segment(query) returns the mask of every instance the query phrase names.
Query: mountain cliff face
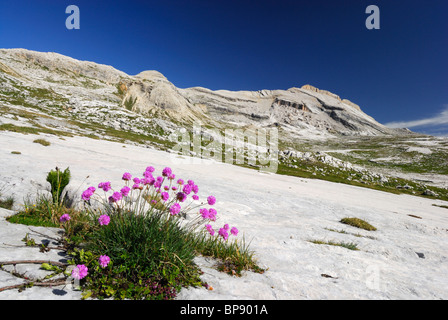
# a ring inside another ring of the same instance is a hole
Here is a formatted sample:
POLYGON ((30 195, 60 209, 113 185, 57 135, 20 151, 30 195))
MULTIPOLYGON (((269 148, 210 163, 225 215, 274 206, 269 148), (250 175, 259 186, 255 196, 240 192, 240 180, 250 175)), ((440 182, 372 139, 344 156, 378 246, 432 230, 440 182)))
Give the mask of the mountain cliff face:
POLYGON ((119 115, 125 112, 142 116, 147 123, 154 121, 165 128, 197 122, 219 128, 230 127, 234 128, 251 126, 262 127, 278 127, 291 136, 302 136, 310 138, 316 136, 330 137, 336 135, 375 135, 394 134, 394 130, 385 127, 363 112, 359 106, 330 92, 307 85, 286 90, 237 91, 218 90, 214 91, 199 87, 179 89, 158 71, 145 71, 137 75, 132 76, 108 66, 85 61, 81 61, 55 53, 45 53, 19 49, 0 49, 0 84, 4 104, 8 104, 7 95, 26 95, 22 98, 30 100, 42 108, 48 108, 51 99, 63 102, 59 107, 80 117, 88 115, 102 123, 113 124, 117 129, 126 125, 114 122, 111 112, 119 115), (46 101, 27 93, 27 89, 33 92, 37 90, 47 93, 46 101))

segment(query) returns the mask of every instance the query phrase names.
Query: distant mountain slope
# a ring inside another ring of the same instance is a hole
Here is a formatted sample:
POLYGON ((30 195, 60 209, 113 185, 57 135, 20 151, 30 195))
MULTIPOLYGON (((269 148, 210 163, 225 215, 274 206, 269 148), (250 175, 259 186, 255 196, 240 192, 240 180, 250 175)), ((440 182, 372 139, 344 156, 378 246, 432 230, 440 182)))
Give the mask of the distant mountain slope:
POLYGON ((7 79, 24 86, 51 91, 65 100, 65 107, 73 112, 82 111, 83 113, 96 110, 100 107, 119 108, 145 115, 149 115, 151 119, 162 119, 168 128, 171 124, 187 124, 195 121, 220 128, 253 126, 270 127, 274 126, 282 128, 286 134, 311 138, 318 136, 329 137, 336 135, 365 135, 370 136, 388 134, 395 134, 395 130, 387 128, 363 112, 360 107, 346 99, 341 99, 335 94, 306 85, 299 88, 291 88, 287 90, 231 91, 222 90, 214 91, 199 87, 179 89, 158 71, 145 71, 133 77, 112 67, 91 62, 81 61, 55 53, 36 52, 23 49, 0 49, 0 74, 4 87, 7 79))

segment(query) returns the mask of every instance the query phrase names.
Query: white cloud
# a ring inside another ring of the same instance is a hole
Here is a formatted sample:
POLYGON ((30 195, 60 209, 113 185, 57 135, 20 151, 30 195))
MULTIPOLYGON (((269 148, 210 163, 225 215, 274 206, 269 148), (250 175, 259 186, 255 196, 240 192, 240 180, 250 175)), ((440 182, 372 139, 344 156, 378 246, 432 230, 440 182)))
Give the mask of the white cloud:
POLYGON ((448 125, 448 105, 445 105, 445 110, 442 111, 438 114, 432 117, 421 119, 409 121, 400 121, 392 122, 385 124, 387 126, 393 128, 403 128, 426 127, 431 127, 443 125, 448 125))

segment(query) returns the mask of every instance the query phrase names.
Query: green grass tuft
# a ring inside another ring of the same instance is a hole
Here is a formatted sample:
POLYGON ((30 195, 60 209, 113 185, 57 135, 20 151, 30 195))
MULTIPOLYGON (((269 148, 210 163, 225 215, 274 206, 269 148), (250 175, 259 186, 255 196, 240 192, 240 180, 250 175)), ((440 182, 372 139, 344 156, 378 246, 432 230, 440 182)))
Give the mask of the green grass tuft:
POLYGON ((356 243, 352 243, 338 242, 331 241, 313 240, 308 241, 315 244, 331 245, 334 246, 338 246, 346 248, 350 250, 354 250, 355 251, 359 250, 356 243))
POLYGON ((50 146, 51 144, 50 142, 44 139, 37 139, 32 142, 37 143, 42 145, 45 146, 50 146))
POLYGON ((340 222, 345 224, 359 228, 370 231, 376 231, 377 229, 373 226, 371 225, 367 222, 361 219, 357 218, 342 218, 340 222))

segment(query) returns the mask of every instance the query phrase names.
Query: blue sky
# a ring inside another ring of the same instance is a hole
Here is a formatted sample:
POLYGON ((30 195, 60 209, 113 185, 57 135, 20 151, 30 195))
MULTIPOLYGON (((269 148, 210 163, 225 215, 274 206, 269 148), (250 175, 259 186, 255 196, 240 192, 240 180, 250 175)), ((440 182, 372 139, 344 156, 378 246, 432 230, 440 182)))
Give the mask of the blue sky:
POLYGON ((379 0, 323 1, 279 0, 275 1, 193 0, 126 1, 2 0, 0 4, 0 47, 56 52, 76 58, 110 65, 131 75, 146 70, 158 70, 179 88, 201 86, 213 89, 241 90, 286 89, 309 84, 335 93, 360 105, 363 110, 381 123, 409 127, 415 131, 433 134, 448 134, 448 1, 444 0, 417 1, 379 0), (69 30, 65 27, 66 7, 73 4, 80 8, 80 30, 69 30), (369 30, 364 26, 368 16, 365 12, 368 5, 377 5, 380 10, 380 30, 369 30))

